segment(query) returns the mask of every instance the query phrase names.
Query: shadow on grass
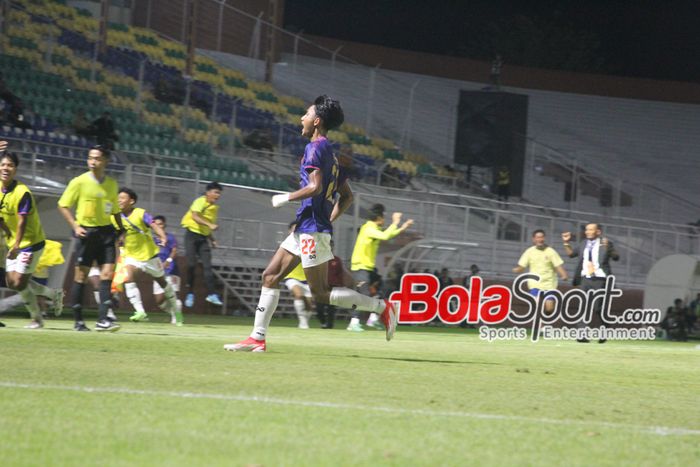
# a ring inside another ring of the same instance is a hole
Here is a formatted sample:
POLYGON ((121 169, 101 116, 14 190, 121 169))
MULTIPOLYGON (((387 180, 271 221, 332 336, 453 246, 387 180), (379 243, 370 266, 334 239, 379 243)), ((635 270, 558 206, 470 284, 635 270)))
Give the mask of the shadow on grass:
POLYGON ((371 359, 376 360, 396 361, 414 363, 438 363, 445 364, 468 365, 502 365, 501 363, 487 362, 465 361, 444 360, 426 359, 403 357, 392 357, 366 356, 354 354, 352 355, 327 355, 332 357, 349 358, 371 359))

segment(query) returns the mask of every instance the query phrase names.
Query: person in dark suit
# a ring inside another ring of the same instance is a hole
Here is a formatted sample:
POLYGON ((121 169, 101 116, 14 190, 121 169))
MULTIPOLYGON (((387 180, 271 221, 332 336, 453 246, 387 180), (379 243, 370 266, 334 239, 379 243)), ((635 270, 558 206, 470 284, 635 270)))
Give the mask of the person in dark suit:
MULTIPOLYGON (((585 238, 575 250, 571 244, 572 236, 570 232, 561 233, 565 252, 571 258, 579 258, 573 277, 573 286, 579 286, 584 291, 600 289, 604 289, 606 277, 613 273, 609 262, 619 260, 619 255, 614 248, 613 243, 607 238, 602 236, 602 226, 597 223, 590 223, 585 226, 584 234, 585 238)), ((601 304, 599 300, 593 311, 600 317, 602 325, 606 324, 603 320, 601 314, 601 304)), ((588 342, 588 339, 579 339, 579 342, 588 342)), ((606 342, 602 338, 599 343, 606 342)))

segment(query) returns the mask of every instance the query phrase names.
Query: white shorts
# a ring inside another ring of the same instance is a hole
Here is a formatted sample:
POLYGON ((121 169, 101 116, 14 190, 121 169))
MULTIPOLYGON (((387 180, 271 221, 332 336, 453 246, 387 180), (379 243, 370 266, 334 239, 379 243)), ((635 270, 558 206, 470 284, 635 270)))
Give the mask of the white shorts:
POLYGON ((36 269, 38 263, 43 253, 44 249, 32 252, 19 252, 15 259, 11 259, 7 258, 5 266, 6 272, 17 272, 21 274, 32 274, 36 269))
MULTIPOLYGON (((173 275, 166 275, 166 280, 168 284, 170 284, 173 290, 177 294, 180 290, 180 277, 173 275)), ((153 283, 153 294, 155 295, 164 294, 164 289, 155 280, 153 283)))
POLYGON ((130 257, 126 257, 124 261, 124 265, 130 265, 146 273, 155 278, 159 278, 164 276, 164 272, 163 268, 162 263, 158 257, 152 258, 146 261, 140 261, 130 257))
POLYGON ((309 285, 296 279, 288 278, 284 280, 286 286, 291 293, 294 287, 299 286, 302 290, 304 296, 308 298, 312 298, 312 294, 309 285))
POLYGON ((94 266, 90 268, 88 275, 88 277, 100 276, 101 275, 101 271, 99 267, 98 266, 94 266))
POLYGON ((303 268, 307 268, 317 266, 325 263, 333 259, 333 255, 330 244, 331 240, 331 233, 295 233, 291 234, 284 240, 280 246, 294 255, 301 257, 301 263, 303 268))

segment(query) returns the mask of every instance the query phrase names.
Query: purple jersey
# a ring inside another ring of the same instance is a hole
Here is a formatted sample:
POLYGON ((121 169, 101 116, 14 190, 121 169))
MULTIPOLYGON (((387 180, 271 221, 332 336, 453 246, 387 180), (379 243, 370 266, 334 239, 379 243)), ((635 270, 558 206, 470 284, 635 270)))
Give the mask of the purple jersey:
POLYGON ((300 187, 303 188, 309 184, 309 173, 315 170, 321 170, 323 188, 319 195, 302 200, 301 206, 297 211, 297 224, 296 232, 305 233, 312 233, 317 232, 332 233, 332 227, 330 219, 337 190, 339 167, 330 143, 324 136, 307 144, 300 168, 300 187))
MULTIPOLYGON (((166 233, 167 241, 165 246, 161 246, 158 254, 158 258, 164 263, 164 270, 167 275, 179 275, 178 272, 176 263, 174 260, 169 263, 165 263, 166 259, 171 255, 173 249, 177 247, 177 241, 174 235, 170 233, 166 233)), ((157 245, 160 239, 154 234, 154 240, 157 245)))

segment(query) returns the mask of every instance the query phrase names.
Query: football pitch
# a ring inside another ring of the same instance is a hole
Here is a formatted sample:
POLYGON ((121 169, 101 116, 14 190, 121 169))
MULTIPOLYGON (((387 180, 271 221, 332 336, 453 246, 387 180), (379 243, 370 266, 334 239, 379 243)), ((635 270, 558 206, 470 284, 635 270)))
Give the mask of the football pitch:
POLYGON ((266 354, 228 353, 221 346, 248 336, 253 319, 192 316, 182 329, 166 324, 164 314, 153 314, 153 322, 133 324, 121 318, 123 329, 115 334, 74 333, 69 319, 47 320, 44 330, 25 330, 26 316, 1 317, 7 327, 0 330, 0 447, 3 465, 147 465, 623 465, 697 465, 700 461, 700 351, 696 343, 618 342, 579 344, 575 342, 481 341, 474 330, 400 326, 394 341, 386 343, 383 332, 348 333, 344 328, 297 330, 292 320, 273 319, 266 354))

